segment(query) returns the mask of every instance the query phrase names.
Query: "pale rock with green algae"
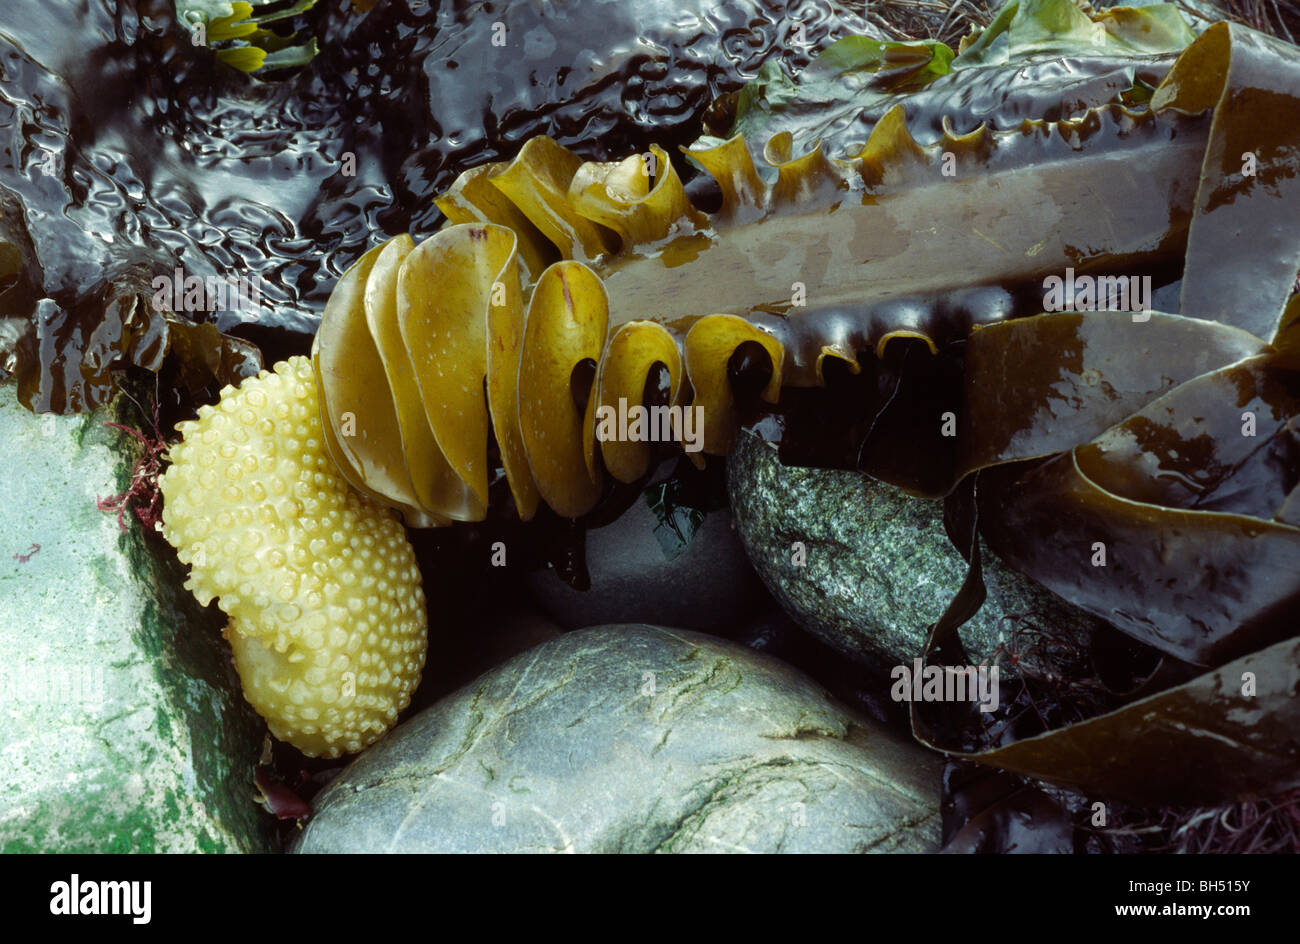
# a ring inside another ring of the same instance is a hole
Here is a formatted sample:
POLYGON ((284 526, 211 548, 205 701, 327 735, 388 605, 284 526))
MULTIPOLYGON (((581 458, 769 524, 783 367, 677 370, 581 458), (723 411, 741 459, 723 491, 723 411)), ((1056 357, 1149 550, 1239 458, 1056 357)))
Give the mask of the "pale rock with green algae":
POLYGON ((849 712, 806 676, 776 660, 707 634, 627 623, 572 632, 519 655, 406 722, 360 756, 315 799, 315 814, 293 847, 299 853, 378 852, 837 852, 934 851, 940 839, 940 761, 905 735, 849 712))
MULTIPOLYGON (((780 461, 775 447, 744 431, 728 461, 728 495, 740 538, 759 577, 796 623, 846 655, 869 665, 908 665, 922 652, 930 625, 939 619, 964 582, 969 567, 947 536, 943 523, 943 501, 915 497, 859 472, 785 466, 780 461)), ((967 655, 977 663, 994 657, 1000 645, 1029 655, 1029 665, 1080 656, 1095 632, 1108 630, 1106 624, 1011 568, 982 546, 982 571, 988 597, 979 611, 959 630, 967 655)))
POLYGON ((128 514, 129 532, 122 534, 115 515, 98 509, 95 501, 124 491, 140 449, 131 438, 102 424, 107 421, 139 424, 133 405, 121 398, 111 407, 78 416, 33 415, 17 403, 13 384, 0 384, 0 440, 6 451, 6 484, 0 515, 0 852, 254 852, 272 849, 270 821, 253 800, 252 774, 265 728, 242 699, 220 637, 220 614, 202 609, 182 587, 182 570, 158 535, 144 536, 140 523, 128 514))

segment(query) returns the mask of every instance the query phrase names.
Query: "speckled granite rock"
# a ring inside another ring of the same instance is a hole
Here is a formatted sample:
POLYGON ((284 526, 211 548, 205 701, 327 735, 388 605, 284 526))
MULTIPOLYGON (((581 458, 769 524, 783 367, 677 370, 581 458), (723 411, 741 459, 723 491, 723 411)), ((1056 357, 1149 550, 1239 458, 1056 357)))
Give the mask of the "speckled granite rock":
POLYGON ((6 450, 6 490, 0 506, 0 805, 0 850, 54 852, 260 851, 269 849, 268 823, 253 802, 252 773, 264 728, 241 698, 228 669, 213 614, 203 612, 182 586, 178 564, 152 552, 166 549, 155 536, 146 544, 137 522, 123 535, 113 514, 97 510, 96 500, 122 491, 136 455, 131 440, 101 424, 117 417, 104 410, 81 416, 34 416, 17 404, 12 384, 0 385, 0 439, 6 450))
POLYGON ((618 625, 576 631, 522 654, 402 725, 353 763, 316 798, 316 813, 295 845, 296 852, 787 852, 928 851, 938 846, 940 766, 936 757, 877 723, 851 715, 805 676, 774 660, 704 634, 644 625, 618 625))
MULTIPOLYGON (((915 498, 895 488, 855 472, 788 467, 780 463, 775 448, 744 432, 728 464, 728 491, 739 534, 760 577, 798 624, 848 655, 868 661, 908 664, 923 649, 927 628, 940 617, 966 577, 967 565, 944 533, 942 501, 915 498), (795 565, 796 541, 802 543, 802 566, 795 565)), ((988 597, 982 609, 959 630, 968 653, 976 661, 990 656, 1016 625, 1050 627, 1057 644, 1082 646, 1095 629, 1105 624, 1008 567, 985 548, 981 557, 988 597)))

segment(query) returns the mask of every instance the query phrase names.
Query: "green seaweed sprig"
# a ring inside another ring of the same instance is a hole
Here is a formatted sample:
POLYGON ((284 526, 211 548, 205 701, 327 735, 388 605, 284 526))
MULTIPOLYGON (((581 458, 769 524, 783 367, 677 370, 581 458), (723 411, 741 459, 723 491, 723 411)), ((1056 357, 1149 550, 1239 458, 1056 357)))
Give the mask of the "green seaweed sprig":
POLYGON ((175 0, 178 18, 203 44, 214 48, 217 59, 248 74, 309 64, 319 50, 314 36, 304 43, 296 43, 297 33, 284 36, 264 27, 268 24, 293 17, 313 8, 318 0, 296 0, 286 5, 286 0, 175 0))
MULTIPOLYGON (((941 41, 884 41, 865 36, 844 36, 823 50, 798 77, 790 77, 774 59, 764 64, 756 78, 737 93, 733 134, 743 133, 751 140, 766 140, 773 116, 807 107, 809 103, 842 104, 854 112, 886 97, 917 91, 941 77, 960 70, 1073 55, 1157 56, 1180 52, 1197 37, 1172 2, 1087 12, 1073 0, 1007 0, 986 28, 975 30, 963 39, 956 51, 941 41)), ((1148 100, 1152 88, 1138 79, 1123 96, 1128 105, 1148 100)), ((720 143, 720 138, 704 137, 697 146, 720 143)))

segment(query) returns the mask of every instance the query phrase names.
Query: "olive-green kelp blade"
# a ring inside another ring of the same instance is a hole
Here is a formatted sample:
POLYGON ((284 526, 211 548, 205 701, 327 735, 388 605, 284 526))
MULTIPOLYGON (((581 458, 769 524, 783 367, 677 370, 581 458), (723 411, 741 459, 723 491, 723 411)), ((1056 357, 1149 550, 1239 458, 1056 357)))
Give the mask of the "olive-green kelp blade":
POLYGON ((486 238, 496 244, 501 267, 494 278, 488 300, 487 331, 487 395, 489 411, 503 468, 520 518, 526 521, 534 516, 541 499, 529 463, 523 439, 518 401, 518 370, 524 337, 525 308, 516 253, 518 245, 513 232, 503 226, 486 227, 486 238))
POLYGON ((560 258, 559 253, 513 202, 492 183, 492 179, 508 166, 504 161, 480 166, 460 174, 446 193, 435 198, 434 202, 451 225, 475 222, 492 223, 507 227, 516 234, 521 265, 530 281, 534 281, 547 266, 560 258))
MULTIPOLYGON (((666 329, 652 321, 635 321, 623 324, 612 336, 602 359, 596 383, 597 408, 596 419, 598 429, 604 416, 618 417, 633 406, 642 406, 647 380, 656 364, 661 364, 668 372, 669 390, 666 407, 681 409, 679 397, 683 372, 677 343, 666 329)), ((601 440, 601 455, 607 469, 614 478, 625 483, 635 482, 648 471, 651 457, 650 441, 611 438, 601 440)), ((682 429, 671 427, 666 441, 681 441, 682 429)), ((594 456, 594 449, 588 449, 588 456, 594 456)))
POLYGON ((1295 426, 1300 414, 1300 377, 1283 357, 1263 355, 1199 376, 1150 404, 1076 452, 1076 461, 1085 475, 1109 491, 1128 500, 1190 510, 1223 512, 1265 519, 1273 518, 1300 477, 1300 459, 1295 426))
POLYGON ((1213 109, 1212 125, 1196 195, 1196 212, 1189 234, 1180 308, 1184 313, 1233 323, 1265 339, 1273 339, 1300 269, 1300 76, 1295 47, 1237 25, 1222 23, 1212 26, 1186 51, 1153 96, 1151 106, 1156 111, 1198 114, 1213 109))
POLYGON ((403 343, 410 357, 427 422, 448 465, 470 493, 459 507, 442 513, 463 520, 481 520, 488 503, 488 445, 490 418, 484 387, 487 372, 489 307, 495 290, 503 304, 521 304, 517 291, 511 293, 506 284, 514 275, 515 239, 510 231, 498 226, 469 224, 447 228, 417 246, 403 261, 397 283, 397 318, 403 343))
POLYGON ((460 513, 465 506, 474 507, 473 496, 457 476, 439 447, 420 398, 419 383, 401 332, 399 307, 403 297, 400 291, 401 270, 415 246, 409 236, 401 236, 389 241, 375 262, 367 280, 364 305, 367 324, 381 357, 397 413, 403 449, 411 484, 421 509, 443 524, 468 515, 460 513))
POLYGON ((914 720, 914 734, 929 747, 1081 791, 1092 800, 1113 800, 1148 806, 1219 804, 1226 800, 1275 795, 1300 786, 1300 700, 1294 693, 1300 682, 1300 641, 1292 638, 1246 656, 1184 684, 1093 719, 992 750, 974 753, 955 750, 928 735, 925 725, 914 720))
POLYGON ((600 480, 588 455, 594 447, 591 432, 594 422, 595 396, 588 396, 585 412, 579 412, 571 387, 574 370, 582 361, 599 359, 608 335, 609 305, 599 277, 582 263, 564 260, 546 269, 534 289, 525 323, 518 386, 520 428, 534 478, 542 498, 561 515, 576 517, 590 510, 600 496, 600 480))
POLYGON ((1228 325, 1159 312, 1091 312, 1060 312, 1013 320, 977 330, 966 343, 964 403, 959 422, 959 463, 951 483, 971 472, 1001 463, 1046 457, 1087 442, 1183 382, 1267 350, 1268 344, 1253 335, 1228 325))
POLYGON ((676 170, 665 152, 655 144, 646 155, 634 155, 620 162, 606 164, 586 163, 580 165, 569 186, 568 200, 577 212, 609 228, 618 234, 624 246, 651 244, 666 239, 676 231, 688 228, 692 230, 705 225, 705 217, 692 207, 676 170), (653 173, 655 183, 650 187, 650 178, 653 173))
MULTIPOLYGON (((707 158, 736 203, 716 227, 688 204, 662 152, 654 152, 661 166, 651 187, 635 162, 585 166, 553 144, 528 147, 505 171, 488 175, 460 193, 491 186, 521 202, 535 224, 566 233, 565 251, 577 251, 584 230, 572 222, 579 211, 560 199, 575 196, 584 211, 610 223, 625 241, 622 250, 591 271, 605 295, 639 273, 645 293, 626 292, 605 315, 615 329, 639 312, 663 325, 678 350, 696 407, 704 412, 703 450, 714 455, 729 452, 739 422, 726 368, 734 351, 749 341, 764 347, 775 370, 762 396, 775 403, 782 383, 817 383, 827 356, 849 362, 897 337, 950 339, 1012 314, 1002 289, 988 289, 992 302, 974 308, 924 302, 899 310, 889 294, 909 287, 942 299, 946 288, 960 292, 979 274, 1013 280, 1061 270, 1074 261, 1083 270, 1126 252, 1145 260, 1177 257, 1189 214, 1126 170, 1137 153, 1168 180, 1199 165, 1198 118, 1167 123, 1108 107, 1061 125, 1028 122, 1020 131, 998 135, 978 131, 949 141, 965 184, 944 177, 942 152, 912 142, 899 110, 880 126, 853 161, 830 162, 813 153, 794 159, 784 138, 769 149, 778 173, 771 186, 760 179, 741 140, 707 158), (1092 260, 1077 246, 1106 243, 1113 219, 1065 238, 1054 225, 1031 231, 997 210, 983 229, 954 233, 944 244, 952 258, 907 266, 881 260, 879 284, 869 291, 871 265, 848 258, 836 264, 800 249, 769 260, 746 278, 752 296, 732 314, 714 315, 710 306, 735 285, 697 277, 719 255, 753 266, 750 254, 776 226, 791 246, 838 247, 838 230, 854 233, 846 251, 874 256, 903 251, 900 235, 969 198, 971 215, 995 192, 1025 188, 1055 202, 1051 220, 1103 200, 1125 204, 1132 242, 1092 260), (763 291, 788 293, 796 281, 819 302, 781 316, 763 291), (1094 174, 1079 174, 1077 164, 1095 150, 1094 174), (695 255, 685 266, 676 255, 684 239, 695 255), (789 351, 803 358, 791 371, 789 351), (869 305, 874 290, 885 304, 869 305)), ((587 399, 593 416, 582 423, 584 473, 567 487, 556 478, 557 468, 576 472, 565 436, 570 365, 546 359, 545 383, 530 361, 570 319, 545 312, 546 304, 568 305, 562 292, 539 293, 541 280, 519 292, 517 269, 506 277, 506 255, 537 234, 536 225, 517 232, 499 224, 451 224, 401 258, 394 310, 436 443, 430 443, 416 414, 391 330, 391 309, 375 293, 392 293, 392 279, 359 263, 339 289, 321 338, 343 330, 341 320, 374 314, 375 325, 354 328, 357 358, 343 358, 325 384, 371 369, 375 397, 385 386, 394 392, 393 422, 370 428, 365 444, 338 446, 367 491, 436 519, 480 520, 486 512, 486 440, 494 428, 521 515, 530 517, 538 496, 529 490, 536 479, 571 515, 593 503, 599 479, 594 414, 599 398, 587 399), (515 363, 536 387, 563 397, 557 406, 511 390, 515 363), (526 304, 530 323, 488 336, 489 311, 514 324, 526 304), (401 477, 385 464, 405 440, 417 445, 401 477), (380 279, 382 287, 358 289, 370 307, 349 300, 351 281, 380 279), (485 371, 491 420, 477 391, 485 371), (502 307, 488 304, 498 289, 510 298, 502 307), (361 473, 366 468, 385 470, 382 481, 361 473)), ((622 478, 643 467, 648 449, 608 443, 622 478)), ((323 400, 338 444, 340 391, 330 390, 323 400)), ((510 219, 510 211, 480 195, 477 203, 499 219, 510 219)), ((585 355, 601 364, 605 334, 585 355)), ((626 394, 642 377, 621 382, 626 394)))
POLYGON ((618 240, 610 230, 579 213, 570 202, 570 187, 583 162, 578 156, 547 137, 536 137, 526 142, 516 157, 490 179, 492 184, 512 202, 546 238, 552 242, 566 259, 587 260, 607 252, 616 247, 618 240))
MULTIPOLYGON (((1295 632, 1300 608, 1300 545, 1295 520, 1300 463, 1295 364, 1282 355, 1249 358, 1269 351, 1263 339, 1212 321, 1150 313, 1088 313, 1020 319, 976 330, 966 344, 966 383, 955 480, 977 468, 1064 453, 1017 478, 997 476, 1001 489, 985 488, 984 535, 1003 556, 1051 589, 1162 652, 1195 664, 1214 665, 1295 632)), ((1232 31, 1210 31, 1170 70, 1170 86, 1187 86, 1197 76, 1216 82, 1206 55, 1248 57, 1256 46, 1236 44, 1232 31)), ((1262 327, 1268 333, 1286 320, 1282 309, 1295 277, 1291 264, 1273 274, 1267 311, 1237 306, 1221 320, 1262 327)), ((1271 204, 1277 198, 1259 190, 1238 199, 1271 204)), ((1278 155, 1264 125, 1259 125, 1264 152, 1278 155)), ((1221 261, 1206 269, 1217 278, 1221 261)), ((1277 129, 1284 145, 1289 128, 1277 129)))
POLYGON ((718 314, 705 317, 696 321, 686 336, 684 344, 687 372, 695 389, 695 398, 692 405, 701 411, 700 423, 703 430, 703 450, 709 454, 724 455, 730 452, 739 427, 735 401, 728 377, 728 364, 736 349, 747 342, 759 344, 767 354, 772 366, 771 376, 761 395, 767 402, 776 403, 783 378, 783 350, 778 342, 743 319, 733 315, 718 314))
POLYGON ((1203 156, 1208 120, 1158 116, 1107 106, 1061 124, 1027 122, 1015 132, 978 131, 924 148, 913 140, 898 109, 881 122, 857 155, 846 161, 787 161, 772 186, 762 181, 743 142, 736 140, 695 155, 720 182, 724 206, 709 228, 612 257, 602 267, 614 325, 651 311, 666 324, 684 326, 704 313, 725 312, 743 317, 781 341, 786 350, 787 384, 814 386, 825 347, 849 354, 876 352, 890 335, 909 334, 938 345, 966 337, 973 327, 1018 315, 1005 291, 990 290, 987 302, 968 307, 943 302, 976 286, 1040 286, 1048 275, 1148 270, 1179 263, 1190 218, 1191 194, 1183 181, 1196 174, 1203 156), (788 203, 791 192, 807 194, 800 202, 788 203))
MULTIPOLYGON (((1085 721, 984 750, 969 750, 971 731, 979 732, 984 716, 972 706, 911 702, 912 731, 921 743, 949 754, 1075 789, 1092 799, 1156 806, 1215 804, 1231 799, 1275 795, 1300 785, 1300 641, 1292 637, 1245 656, 1186 682, 1085 721)), ((957 539, 971 561, 971 570, 960 592, 932 629, 921 657, 925 667, 957 666, 967 660, 955 630, 977 610, 984 597, 977 534, 984 504, 982 475, 978 487, 955 494, 957 539)))
MULTIPOLYGON (((1011 367, 1019 352, 1028 388, 1050 389, 1057 363, 1035 364, 1035 346, 1014 338, 1018 322, 977 331, 968 344, 970 424, 998 434, 972 437, 965 449, 965 466, 1049 454, 1074 436, 1094 438, 1020 474, 1013 465, 980 477, 981 530, 991 545, 1025 572, 1161 651, 1217 669, 1094 719, 977 752, 967 748, 977 723, 939 729, 934 706, 913 704, 913 731, 922 742, 955 755, 1079 789, 1092 797, 1141 804, 1207 803, 1280 793, 1300 784, 1300 648, 1295 639, 1300 611, 1300 528, 1297 447, 1297 364, 1287 327, 1294 319, 1295 242, 1283 195, 1295 177, 1294 116, 1300 68, 1256 35, 1216 26, 1179 60, 1154 102, 1165 111, 1216 108, 1210 153, 1242 152, 1224 108, 1237 99, 1248 110, 1269 87, 1287 89, 1276 127, 1255 112, 1252 145, 1276 188, 1244 186, 1239 163, 1205 161, 1182 289, 1183 315, 1215 317, 1260 333, 1254 342, 1221 334, 1222 347, 1202 364, 1194 358, 1206 349, 1192 339, 1135 346, 1133 362, 1161 365, 1174 354, 1196 371, 1136 384, 1152 390, 1180 382, 1098 435, 1093 420, 1071 410, 1089 398, 1078 382, 1088 371, 1079 363, 1047 408, 1061 410, 1060 443, 1038 402, 1017 398, 1011 367), (1258 218, 1280 237, 1241 267, 1258 218), (1275 331, 1281 354, 1262 346, 1275 331), (1024 425, 1015 424, 1013 404, 1023 405, 1024 425), (1200 226, 1217 215, 1233 222, 1200 226)), ((982 594, 977 548, 968 582, 933 631, 924 656, 955 665, 955 629, 978 607, 982 594)), ((1098 422, 1132 405, 1102 396, 1098 422)), ((1158 315, 1136 328, 1163 328, 1158 315)), ((1089 314, 1079 324, 1103 324, 1102 316, 1089 314)), ((1112 317, 1106 332, 1124 326, 1112 317)))
POLYGON ((1300 603, 1300 528, 1274 520, 1300 472, 1293 422, 1300 416, 1300 376, 1263 355, 1186 382, 1092 442, 1060 455, 995 492, 984 491, 983 533, 995 551, 1044 585, 1143 642, 1187 662, 1212 666, 1296 632, 1300 603))
MULTIPOLYGON (((1212 666, 1296 631, 1300 603, 1300 533, 1289 519, 1300 470, 1296 365, 1289 354, 1263 355, 1225 367, 1250 344, 1233 342, 1217 356, 1189 337, 1160 353, 1162 382, 1184 382, 1120 421, 1103 410, 1095 414, 1118 424, 1089 444, 1078 445, 1088 431, 1069 407, 1053 429, 1077 434, 1076 447, 1007 485, 984 519, 986 537, 1003 556, 1050 588, 1145 643, 1188 662, 1212 666), (1184 370, 1163 368, 1180 360, 1196 369, 1191 379, 1184 370)), ((1192 229, 1215 241, 1215 251, 1193 263, 1191 246, 1182 302, 1229 305, 1212 317, 1273 336, 1283 324, 1296 273, 1295 237, 1285 230, 1296 220, 1280 197, 1297 171, 1294 122, 1255 122, 1253 137, 1276 188, 1252 187, 1199 210, 1192 229), (1248 246, 1200 223, 1229 204, 1266 220, 1289 217, 1282 229, 1284 252, 1265 244, 1255 256, 1275 259, 1266 267, 1237 265, 1248 246), (1241 301, 1223 297, 1219 285, 1237 283, 1241 301)), ((1300 89, 1300 62, 1282 60, 1271 45, 1227 26, 1211 28, 1180 58, 1153 99, 1153 108, 1194 111, 1205 101, 1215 108, 1210 151, 1232 148, 1233 121, 1222 116, 1240 91, 1244 110, 1255 100, 1249 83, 1267 80, 1300 89)), ((987 398, 1010 395, 1018 405, 1036 403, 1034 396, 1015 398, 1018 381, 1004 368, 985 375, 981 356, 1006 357, 977 333, 968 345, 968 398, 973 425, 993 429, 1016 414, 1009 398, 1005 416, 992 417, 987 398)), ((1051 436, 1035 447, 1000 452, 987 434, 970 437, 967 469, 989 462, 983 448, 1007 461, 1069 448, 1068 439, 1051 436)), ((1137 339, 1155 320, 1128 328, 1135 356, 1151 346, 1137 339)), ((1203 195, 1212 179, 1227 180, 1208 164, 1199 185, 1203 195)), ((1033 437, 1012 425, 1023 446, 1033 437)), ((1082 402, 1077 386, 1069 394, 1072 406, 1082 402)), ((1042 370, 1029 361, 1025 379, 1042 370)), ((1079 323, 1101 325, 1096 315, 1079 323)), ((989 330, 1017 333, 1011 325, 989 330)))

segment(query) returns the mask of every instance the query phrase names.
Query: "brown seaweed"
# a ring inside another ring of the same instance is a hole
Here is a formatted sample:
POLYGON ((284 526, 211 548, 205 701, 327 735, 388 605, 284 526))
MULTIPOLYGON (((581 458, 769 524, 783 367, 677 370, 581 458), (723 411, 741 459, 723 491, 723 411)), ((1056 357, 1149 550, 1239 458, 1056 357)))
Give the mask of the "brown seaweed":
MULTIPOLYGON (((1272 795, 1300 785, 1300 641, 1292 637, 1224 665, 1184 683, 1137 700, 1111 712, 1058 729, 987 748, 971 746, 970 733, 979 720, 963 720, 959 711, 934 712, 921 702, 912 704, 912 731, 921 742, 949 754, 1081 791, 1091 799, 1160 806, 1219 802, 1228 797, 1245 798, 1272 795)), ((983 592, 976 550, 967 584, 934 629, 924 655, 929 666, 958 665, 966 655, 954 649, 956 628, 980 605, 983 592)))
MULTIPOLYGON (((913 706, 913 729, 921 741, 980 762, 1083 790, 1093 797, 1151 804, 1194 803, 1273 794, 1300 785, 1300 653, 1295 638, 1300 602, 1299 534, 1293 515, 1298 469, 1295 434, 1300 376, 1285 336, 1297 269, 1295 132, 1300 76, 1292 53, 1244 29, 1214 26, 1179 61, 1193 67, 1184 75, 1177 67, 1153 97, 1153 106, 1192 112, 1213 108, 1213 130, 1200 180, 1181 293, 1183 315, 1202 315, 1252 331, 1253 342, 1237 337, 1216 356, 1207 345, 1186 343, 1161 351, 1161 374, 1168 352, 1208 356, 1191 377, 1170 373, 1168 387, 1137 407, 1126 406, 1089 429, 1079 428, 1073 411, 1117 377, 1114 368, 1062 364, 1060 397, 1054 398, 1031 370, 1021 388, 995 333, 972 338, 967 383, 977 404, 980 392, 996 389, 1025 410, 1022 423, 999 441, 1022 440, 1016 459, 1047 457, 1026 470, 1010 465, 979 476, 979 528, 994 549, 1026 572, 1150 646, 1183 660, 1213 667, 1205 674, 1086 721, 1007 744, 971 747, 971 722, 952 724, 922 706, 913 706), (1243 150, 1272 156, 1262 184, 1242 172, 1243 150), (1058 409, 1064 423, 1034 423, 1035 411, 1058 409), (1270 233, 1265 243, 1249 239, 1241 219, 1270 233), (1076 433, 1076 445, 1051 441, 1055 431, 1076 433), (1087 375, 1092 396, 1080 396, 1087 375)), ((972 570, 966 586, 933 631, 926 655, 937 664, 960 662, 952 634, 981 598, 977 548, 970 543, 972 570)), ((1031 320, 998 328, 1030 336, 1045 329, 1031 320)), ((1127 321, 1112 321, 1106 330, 1133 337, 1127 321)), ((1191 329, 1203 334, 1214 321, 1201 321, 1191 329)))

